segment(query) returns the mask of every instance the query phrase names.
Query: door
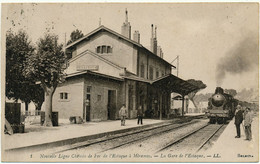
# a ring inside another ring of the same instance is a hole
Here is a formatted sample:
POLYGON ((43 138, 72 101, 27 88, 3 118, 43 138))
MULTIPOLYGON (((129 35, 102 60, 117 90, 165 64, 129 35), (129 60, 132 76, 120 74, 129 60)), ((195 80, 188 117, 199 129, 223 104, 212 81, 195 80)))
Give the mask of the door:
POLYGON ((116 106, 116 91, 114 90, 108 90, 108 98, 107 113, 107 119, 110 120, 115 120, 116 106))
POLYGON ((91 95, 89 94, 87 94, 86 99, 86 117, 85 115, 86 121, 90 121, 90 115, 91 105, 90 107, 91 102, 90 104, 91 99, 91 95))
POLYGON ((91 86, 87 86, 86 90, 85 105, 85 117, 86 121, 90 121, 91 117, 91 93, 92 87, 91 86))

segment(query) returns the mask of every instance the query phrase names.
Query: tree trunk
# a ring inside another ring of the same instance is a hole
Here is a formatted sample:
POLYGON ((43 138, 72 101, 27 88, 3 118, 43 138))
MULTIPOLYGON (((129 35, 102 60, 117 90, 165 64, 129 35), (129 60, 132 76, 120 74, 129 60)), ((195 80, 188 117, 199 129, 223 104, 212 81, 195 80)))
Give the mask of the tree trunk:
POLYGON ((26 102, 25 103, 25 111, 28 111, 28 104, 30 103, 26 102))
POLYGON ((185 103, 187 103, 185 105, 186 109, 186 113, 189 113, 189 99, 187 99, 189 98, 185 99, 185 103))
POLYGON ((35 115, 40 115, 41 111, 40 113, 43 102, 34 102, 35 108, 35 115))
POLYGON ((198 110, 198 108, 193 98, 191 99, 190 99, 194 105, 195 109, 198 110))
POLYGON ((35 110, 40 111, 42 106, 43 102, 34 102, 35 108, 35 110))
POLYGON ((184 107, 185 95, 182 95, 182 116, 184 116, 184 107))
POLYGON ((53 126, 52 121, 52 101, 54 90, 54 88, 53 87, 49 88, 46 87, 45 94, 45 119, 44 126, 51 127, 53 126))

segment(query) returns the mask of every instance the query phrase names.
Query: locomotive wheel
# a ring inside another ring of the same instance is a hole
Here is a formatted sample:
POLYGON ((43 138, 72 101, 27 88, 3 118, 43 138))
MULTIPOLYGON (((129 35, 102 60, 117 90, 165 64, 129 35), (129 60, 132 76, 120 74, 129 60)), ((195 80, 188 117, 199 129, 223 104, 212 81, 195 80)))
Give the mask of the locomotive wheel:
POLYGON ((211 124, 215 124, 216 123, 216 119, 212 118, 211 117, 209 123, 211 124))
POLYGON ((223 119, 218 119, 217 122, 218 124, 222 124, 223 123, 223 119))
POLYGON ((224 124, 226 121, 226 119, 224 118, 218 118, 217 121, 218 124, 224 124))

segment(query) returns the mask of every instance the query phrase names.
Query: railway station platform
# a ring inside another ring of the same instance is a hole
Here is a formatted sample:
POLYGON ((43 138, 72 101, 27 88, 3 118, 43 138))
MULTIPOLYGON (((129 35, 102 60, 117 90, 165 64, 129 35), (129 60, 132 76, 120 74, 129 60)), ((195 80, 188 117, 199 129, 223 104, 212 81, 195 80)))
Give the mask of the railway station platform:
POLYGON ((214 155, 218 158, 213 158, 212 157, 213 161, 220 162, 218 161, 225 162, 255 162, 259 161, 259 113, 255 114, 254 115, 253 121, 251 126, 252 132, 252 139, 251 141, 245 140, 246 138, 244 130, 244 128, 241 123, 241 137, 239 138, 235 138, 236 134, 236 128, 234 124, 234 119, 230 121, 230 122, 221 135, 213 144, 211 149, 205 151, 205 154, 210 155, 214 155))
MULTIPOLYGON (((12 135, 8 135, 6 134, 2 136, 3 140, 2 145, 4 148, 4 150, 30 148, 32 151, 34 147, 43 148, 47 148, 66 145, 84 141, 90 139, 101 137, 109 135, 127 132, 127 131, 140 129, 159 124, 167 123, 169 121, 177 121, 183 118, 175 118, 167 120, 151 119, 143 119, 143 125, 137 125, 137 119, 126 119, 126 125, 121 127, 121 120, 113 120, 94 122, 86 122, 82 124, 71 124, 69 119, 59 119, 59 126, 50 127, 46 127, 42 126, 38 123, 39 119, 34 123, 30 122, 25 124, 25 133, 16 133, 12 135)), ((191 117, 195 117, 204 114, 194 114, 190 115, 186 114, 184 119, 191 117)))
POLYGON ((8 135, 6 134, 2 136, 4 140, 3 139, 2 145, 5 150, 11 149, 24 148, 29 147, 27 148, 33 147, 38 145, 43 148, 49 144, 48 147, 52 147, 69 144, 73 142, 80 142, 84 140, 88 139, 88 137, 101 137, 105 135, 109 135, 114 134, 125 132, 130 130, 134 130, 138 128, 143 128, 151 126, 151 125, 163 123, 169 121, 169 120, 144 119, 143 120, 143 125, 137 125, 137 119, 126 119, 126 126, 121 126, 121 121, 119 120, 108 121, 94 122, 89 122, 81 124, 70 124, 69 120, 59 119, 59 126, 49 127, 45 127, 38 124, 25 124, 25 133, 16 133, 12 135, 8 135))

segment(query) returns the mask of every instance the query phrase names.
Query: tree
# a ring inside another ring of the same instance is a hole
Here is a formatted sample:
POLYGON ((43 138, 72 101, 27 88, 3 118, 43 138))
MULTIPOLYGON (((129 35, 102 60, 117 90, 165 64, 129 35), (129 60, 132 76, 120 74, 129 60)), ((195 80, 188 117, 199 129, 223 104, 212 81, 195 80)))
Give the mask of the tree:
POLYGON ((33 103, 34 103, 36 111, 37 110, 41 110, 41 107, 44 101, 44 92, 43 88, 39 85, 35 84, 37 85, 30 86, 32 87, 31 96, 32 94, 31 99, 33 103))
POLYGON ((234 89, 225 89, 225 91, 224 92, 233 96, 233 97, 237 95, 237 91, 234 89))
POLYGON ((188 98, 191 100, 194 105, 196 109, 198 109, 197 105, 194 100, 194 98, 197 92, 201 90, 206 88, 207 87, 206 84, 205 85, 202 81, 193 79, 190 79, 186 81, 193 85, 198 87, 198 89, 188 94, 188 98))
POLYGON ((83 37, 84 35, 81 30, 75 29, 77 30, 72 31, 70 35, 70 39, 67 43, 67 45, 83 37))
POLYGON ((58 37, 57 35, 46 33, 42 39, 41 37, 39 41, 37 44, 37 53, 34 54, 29 57, 27 61, 27 66, 24 72, 24 74, 28 77, 30 77, 40 82, 40 85, 44 91, 45 107, 45 119, 44 126, 53 126, 52 123, 52 98, 58 84, 59 83, 63 81, 64 74, 63 74, 65 62, 65 55, 63 51, 62 50, 63 46, 62 44, 58 44, 58 37))
POLYGON ((32 97, 31 93, 32 89, 31 86, 32 84, 29 79, 28 79, 24 76, 23 75, 23 71, 25 66, 25 62, 27 57, 33 54, 35 49, 29 40, 29 38, 26 32, 21 30, 16 34, 15 35, 12 31, 8 31, 6 35, 6 97, 10 99, 11 98, 13 98, 16 102, 19 98, 22 102, 25 102, 26 110, 27 112, 28 110, 28 105, 31 101, 31 97, 32 97))

